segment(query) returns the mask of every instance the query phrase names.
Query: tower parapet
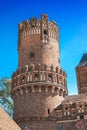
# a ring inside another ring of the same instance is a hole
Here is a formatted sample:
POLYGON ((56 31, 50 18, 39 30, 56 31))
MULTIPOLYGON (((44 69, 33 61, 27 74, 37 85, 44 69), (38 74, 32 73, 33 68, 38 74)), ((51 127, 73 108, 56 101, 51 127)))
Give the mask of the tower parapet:
MULTIPOLYGON (((42 91, 41 90, 41 87, 45 86, 44 85, 48 87, 45 88, 45 92, 49 90, 46 90, 50 88, 52 89, 49 89, 53 91, 51 92, 55 91, 60 93, 60 96, 62 91, 63 96, 67 95, 66 77, 66 73, 61 69, 57 67, 51 66, 42 65, 38 64, 40 65, 35 65, 29 66, 27 65, 23 68, 17 69, 17 70, 14 74, 13 72, 12 80, 13 78, 12 82, 13 80, 12 84, 13 82, 12 87, 12 93, 14 94, 18 91, 16 90, 21 90, 23 88, 27 89, 29 86, 31 90, 31 83, 34 86, 36 86, 36 84, 39 84, 40 88, 38 88, 38 92, 42 91)), ((33 87, 32 91, 32 93, 34 89, 33 87)))
MULTIPOLYGON (((54 21, 49 22, 48 20, 48 16, 46 15, 41 15, 41 20, 39 20, 36 18, 35 17, 30 19, 30 21, 26 20, 20 23, 19 23, 18 27, 19 31, 19 40, 20 41, 20 38, 21 39, 32 36, 33 35, 40 35, 40 39, 41 39, 43 43, 48 43, 49 42, 49 38, 51 38, 57 40, 58 40, 58 27, 54 21)), ((19 43, 19 47, 20 46, 20 42, 19 43)))

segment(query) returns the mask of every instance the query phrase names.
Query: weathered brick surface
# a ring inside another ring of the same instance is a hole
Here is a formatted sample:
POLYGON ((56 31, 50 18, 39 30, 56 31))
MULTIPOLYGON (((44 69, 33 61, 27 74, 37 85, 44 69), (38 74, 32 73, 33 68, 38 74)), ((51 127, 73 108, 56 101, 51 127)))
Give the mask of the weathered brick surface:
POLYGON ((29 129, 30 130, 58 130, 57 126, 55 121, 33 121, 27 122, 28 121, 18 124, 21 125, 19 126, 23 128, 24 123, 26 126, 26 123, 29 129))
POLYGON ((62 121, 64 122, 60 121, 62 122, 57 122, 57 130, 87 130, 87 120, 77 120, 79 121, 75 120, 70 120, 72 121, 62 121))
POLYGON ((87 93, 87 65, 85 66, 80 66, 76 68, 77 79, 78 91, 79 94, 87 93))
POLYGON ((0 106, 0 130, 21 130, 21 129, 11 118, 0 106))
POLYGON ((59 60, 58 62, 59 56, 59 47, 58 43, 55 39, 49 38, 50 42, 49 40, 49 43, 43 43, 41 39, 41 35, 38 35, 34 36, 29 36, 29 38, 25 38, 21 39, 20 43, 21 41, 21 44, 19 50, 19 67, 22 67, 27 64, 27 65, 36 64, 41 64, 52 65, 59 66, 59 60), (34 53, 34 57, 31 57, 31 53, 34 53))
POLYGON ((14 112, 14 116, 15 120, 17 118, 21 118, 31 116, 29 117, 34 116, 42 116, 40 117, 44 116, 48 116, 48 109, 50 109, 50 114, 54 109, 56 106, 57 108, 57 105, 62 101, 60 100, 64 100, 63 99, 62 95, 61 97, 55 93, 52 94, 51 92, 47 93, 43 92, 37 93, 39 92, 34 92, 36 93, 31 93, 25 94, 25 93, 22 95, 17 96, 14 100, 15 107, 14 112))

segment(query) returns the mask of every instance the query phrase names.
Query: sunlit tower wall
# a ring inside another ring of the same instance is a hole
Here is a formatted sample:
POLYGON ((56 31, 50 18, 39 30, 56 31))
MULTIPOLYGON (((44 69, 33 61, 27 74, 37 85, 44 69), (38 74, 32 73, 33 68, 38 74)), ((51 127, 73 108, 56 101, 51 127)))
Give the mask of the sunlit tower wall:
POLYGON ((76 68, 76 74, 77 82, 78 90, 78 94, 87 94, 87 53, 84 53, 79 63, 76 68))
POLYGON ((39 22, 36 18, 32 18, 31 17, 30 22, 27 20, 19 24, 19 38, 18 36, 19 41, 18 45, 19 55, 19 67, 22 67, 26 65, 39 64, 54 65, 59 67, 60 63, 59 45, 58 40, 58 28, 55 23, 56 22, 48 22, 48 17, 47 15, 43 15, 42 14, 41 19, 39 22))
POLYGON ((48 21, 48 16, 46 15, 41 15, 41 19, 39 20, 38 21, 35 17, 30 19, 30 21, 26 20, 20 23, 19 22, 18 31, 18 56, 19 54, 18 63, 18 68, 14 74, 13 72, 12 81, 12 95, 14 102, 14 120, 19 124, 22 129, 28 128, 30 130, 46 130, 50 129, 51 130, 56 129, 56 124, 55 126, 56 121, 52 121, 50 117, 55 108, 57 107, 67 94, 66 75, 66 74, 60 67, 60 60, 59 39, 59 34, 58 36, 59 31, 57 26, 55 22, 53 21, 48 21))

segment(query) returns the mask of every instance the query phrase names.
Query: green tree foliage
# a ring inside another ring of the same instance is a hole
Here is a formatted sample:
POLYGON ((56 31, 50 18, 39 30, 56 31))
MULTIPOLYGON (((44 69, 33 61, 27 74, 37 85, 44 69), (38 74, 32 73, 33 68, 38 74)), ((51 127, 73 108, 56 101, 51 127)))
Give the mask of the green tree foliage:
POLYGON ((8 78, 3 78, 1 79, 0 80, 0 106, 4 108, 8 113, 12 118, 13 112, 13 102, 11 98, 11 84, 12 80, 8 78))

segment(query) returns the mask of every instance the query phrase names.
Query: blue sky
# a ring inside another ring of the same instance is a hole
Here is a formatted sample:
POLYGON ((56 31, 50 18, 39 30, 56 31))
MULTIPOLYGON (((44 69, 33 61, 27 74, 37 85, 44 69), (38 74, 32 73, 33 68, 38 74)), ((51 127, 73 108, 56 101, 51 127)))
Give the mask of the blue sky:
POLYGON ((0 77, 11 77, 12 74, 16 69, 18 65, 18 61, 17 44, 18 37, 17 32, 18 23, 26 19, 29 19, 34 16, 40 19, 40 15, 44 13, 49 15, 49 20, 55 20, 57 24, 59 27, 60 40, 61 62, 61 67, 66 71, 67 75, 67 85, 69 90, 69 94, 76 94, 77 92, 76 76, 75 72, 75 68, 79 62, 83 54, 83 53, 87 52, 87 0, 13 0, 1 0, 0 3, 0 77))

